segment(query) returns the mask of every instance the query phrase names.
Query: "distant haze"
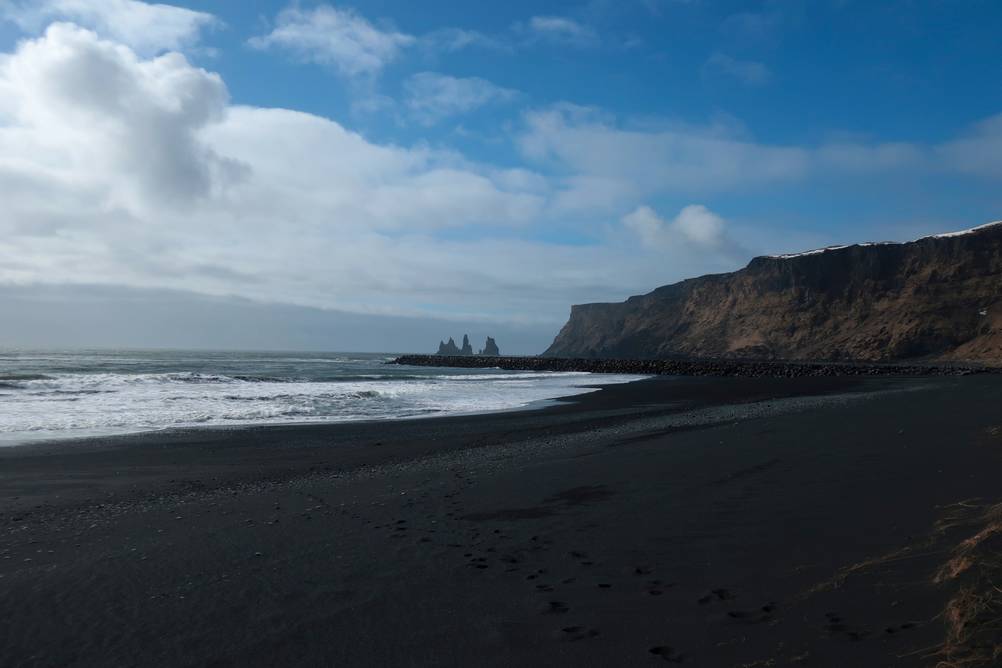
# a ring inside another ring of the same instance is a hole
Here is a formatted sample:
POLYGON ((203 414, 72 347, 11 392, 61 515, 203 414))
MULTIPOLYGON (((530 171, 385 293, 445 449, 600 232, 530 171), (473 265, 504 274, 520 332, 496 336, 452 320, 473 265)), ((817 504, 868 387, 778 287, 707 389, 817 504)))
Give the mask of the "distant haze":
POLYGON ((487 336, 495 337, 503 354, 537 354, 549 346, 557 328, 508 326, 472 322, 358 314, 294 306, 259 304, 242 299, 209 297, 190 293, 86 286, 74 287, 32 287, 0 287, 0 347, 37 348, 175 348, 245 350, 293 350, 434 353, 439 341, 468 334, 475 349, 481 348, 487 336))

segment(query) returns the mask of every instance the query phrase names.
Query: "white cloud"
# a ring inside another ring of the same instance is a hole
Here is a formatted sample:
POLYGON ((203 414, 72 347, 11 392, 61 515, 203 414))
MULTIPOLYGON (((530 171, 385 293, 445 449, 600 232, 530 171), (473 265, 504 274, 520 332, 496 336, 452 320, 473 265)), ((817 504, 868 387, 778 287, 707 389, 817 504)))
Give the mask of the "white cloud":
POLYGON ((956 139, 938 144, 907 142, 878 142, 843 138, 812 146, 784 146, 755 141, 730 123, 697 126, 670 122, 624 123, 593 109, 563 104, 526 113, 524 129, 517 139, 522 154, 533 163, 558 175, 559 187, 550 204, 554 210, 567 213, 614 212, 654 196, 723 193, 731 194, 786 186, 829 175, 871 178, 875 175, 930 174, 964 174, 990 178, 1002 178, 1002 115, 987 119, 956 139))
POLYGON ((640 237, 644 246, 651 248, 661 247, 667 239, 668 223, 662 218, 649 206, 643 205, 621 218, 621 223, 640 237))
POLYGON ((275 48, 287 51, 303 61, 333 67, 344 76, 376 75, 389 63, 395 60, 403 49, 416 43, 416 37, 390 29, 380 29, 352 9, 321 5, 311 10, 305 10, 293 5, 279 13, 275 27, 269 34, 252 38, 248 43, 254 48, 263 50, 275 48))
POLYGON ((673 225, 687 240, 704 245, 719 245, 723 239, 725 225, 724 220, 702 205, 689 205, 684 208, 673 221, 673 225))
MULTIPOLYGON (((571 302, 617 299, 646 288, 705 271, 732 268, 741 263, 728 229, 712 211, 694 205, 663 221, 654 210, 635 209, 656 196, 709 197, 711 193, 793 182, 821 169, 857 170, 881 155, 891 170, 908 148, 842 141, 837 152, 762 144, 729 127, 623 123, 593 110, 564 106, 530 113, 519 145, 524 153, 544 168, 505 169, 421 144, 410 146, 375 143, 329 119, 289 110, 230 105, 222 78, 192 65, 179 53, 144 59, 127 47, 68 24, 58 24, 0 57, 0 284, 91 284, 172 289, 355 311, 558 322, 571 302), (560 237, 569 229, 595 243, 577 245, 538 241, 560 237), (638 240, 661 243, 656 252, 637 254, 638 240), (603 225, 633 210, 624 225, 603 225)), ((924 165, 942 163, 942 169, 999 174, 990 154, 999 124, 988 122, 956 141, 938 146, 914 146, 924 165)))
POLYGON ((536 241, 553 221, 546 212, 554 191, 549 179, 528 169, 505 169, 471 162, 459 155, 421 145, 409 147, 373 143, 331 120, 295 111, 228 105, 225 86, 218 76, 194 67, 177 53, 147 60, 90 32, 61 23, 0 60, 0 284, 107 285, 170 289, 363 312, 443 316, 559 324, 570 302, 619 298, 664 280, 706 269, 707 258, 688 249, 637 261, 634 245, 566 245, 536 241), (673 274, 665 275, 665 256, 670 257, 673 274))
POLYGON ((501 87, 481 78, 458 78, 434 72, 421 72, 410 77, 405 83, 406 104, 416 118, 425 124, 433 124, 447 117, 468 112, 491 103, 508 101, 518 95, 517 91, 501 87))
POLYGON ((725 220, 702 205, 691 205, 684 207, 674 219, 669 221, 660 217, 655 210, 643 204, 621 219, 622 224, 639 236, 644 246, 656 250, 662 250, 681 244, 688 244, 709 248, 722 248, 726 242, 726 225, 725 220))
POLYGON ((486 34, 479 31, 459 28, 441 28, 422 36, 420 41, 426 48, 447 53, 452 53, 473 47, 505 51, 511 50, 512 46, 504 39, 486 34))
POLYGON ((148 60, 139 59, 130 48, 99 39, 95 34, 65 23, 51 25, 42 39, 24 42, 15 56, 0 62, 0 118, 6 117, 6 127, 0 127, 0 164, 9 169, 24 161, 63 180, 87 188, 98 188, 101 182, 119 181, 120 185, 100 191, 104 202, 111 207, 165 206, 184 207, 239 178, 241 165, 221 158, 197 136, 201 129, 222 119, 228 99, 226 88, 218 76, 193 67, 176 51, 148 60))
POLYGON ((729 129, 712 126, 681 126, 622 128, 611 119, 587 109, 563 105, 526 114, 526 131, 518 138, 522 152, 530 159, 566 173, 565 190, 561 198, 562 205, 569 208, 595 206, 595 186, 608 195, 605 205, 609 211, 656 193, 681 193, 729 190, 801 179, 810 168, 811 152, 797 147, 765 145, 736 136, 729 129))
POLYGON ((927 149, 917 145, 902 142, 870 143, 847 141, 833 141, 820 146, 816 152, 816 161, 820 168, 852 173, 882 173, 927 167, 927 149))
POLYGON ((1002 113, 979 122, 971 131, 956 139, 942 144, 936 148, 934 158, 944 165, 959 172, 984 177, 1002 179, 1002 113))
POLYGON ((25 32, 38 33, 53 21, 66 20, 94 30, 104 36, 131 47, 138 53, 151 55, 164 51, 176 51, 197 44, 202 30, 219 25, 219 21, 211 14, 165 4, 152 4, 135 0, 8 0, 0 5, 0 16, 15 23, 25 32))
POLYGON ((569 18, 556 16, 534 16, 529 20, 527 28, 530 33, 537 38, 555 42, 581 46, 595 45, 599 40, 597 33, 591 28, 569 18))
POLYGON ((772 72, 766 65, 760 62, 747 60, 739 60, 720 52, 714 52, 708 59, 703 68, 704 74, 721 74, 731 77, 748 86, 760 86, 769 83, 772 78, 772 72))
POLYGON ((600 253, 514 240, 493 240, 474 233, 469 241, 444 241, 435 237, 441 228, 519 228, 538 220, 549 190, 546 179, 525 170, 507 170, 471 163, 454 154, 426 148, 374 144, 330 120, 290 110, 227 106, 225 86, 218 76, 193 67, 178 53, 144 61, 128 49, 73 26, 59 23, 0 60, 0 283, 100 284, 168 288, 359 311, 557 319, 570 295, 603 294, 623 283, 611 268, 592 277, 575 269, 583 256, 600 253), (520 265, 533 261, 540 271, 527 274, 520 265), (553 270, 545 286, 540 272, 553 270))

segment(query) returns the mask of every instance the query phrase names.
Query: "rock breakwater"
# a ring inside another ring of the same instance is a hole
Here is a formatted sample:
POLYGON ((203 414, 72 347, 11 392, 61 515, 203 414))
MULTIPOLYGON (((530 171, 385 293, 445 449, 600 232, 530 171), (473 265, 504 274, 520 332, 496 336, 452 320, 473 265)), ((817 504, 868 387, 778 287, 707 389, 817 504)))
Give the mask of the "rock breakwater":
POLYGON ((1002 373, 1002 369, 970 365, 932 364, 892 364, 825 362, 795 362, 689 359, 685 360, 667 359, 648 360, 640 359, 604 359, 582 358, 458 356, 423 355, 405 355, 392 360, 391 364, 464 368, 497 368, 516 371, 580 372, 653 375, 744 377, 881 376, 954 376, 984 373, 1002 373))

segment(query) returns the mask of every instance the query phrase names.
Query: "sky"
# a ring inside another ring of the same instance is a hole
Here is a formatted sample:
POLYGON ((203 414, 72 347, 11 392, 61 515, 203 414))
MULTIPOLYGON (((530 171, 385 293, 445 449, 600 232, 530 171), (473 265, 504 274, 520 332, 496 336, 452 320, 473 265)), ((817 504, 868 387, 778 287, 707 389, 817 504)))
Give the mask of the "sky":
POLYGON ((433 351, 441 338, 493 334, 505 352, 536 353, 545 348, 576 303, 620 300, 687 277, 739 269, 753 257, 861 241, 905 240, 1002 219, 1002 4, 991 0, 648 0, 476 3, 359 0, 353 3, 275 0, 144 2, 137 0, 0 0, 0 345, 131 345, 433 351))

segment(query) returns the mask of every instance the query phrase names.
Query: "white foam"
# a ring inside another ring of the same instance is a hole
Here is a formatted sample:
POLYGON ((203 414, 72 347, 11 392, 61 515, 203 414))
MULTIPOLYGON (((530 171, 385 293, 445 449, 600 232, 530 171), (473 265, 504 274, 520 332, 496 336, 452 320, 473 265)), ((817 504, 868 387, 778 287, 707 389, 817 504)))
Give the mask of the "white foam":
POLYGON ((532 373, 457 374, 405 379, 381 378, 331 382, 248 380, 220 375, 189 373, 132 374, 51 374, 45 378, 15 381, 0 391, 0 446, 47 439, 147 431, 176 427, 269 424, 387 419, 514 409, 534 402, 594 391, 586 385, 630 382, 639 376, 536 372, 532 373))

